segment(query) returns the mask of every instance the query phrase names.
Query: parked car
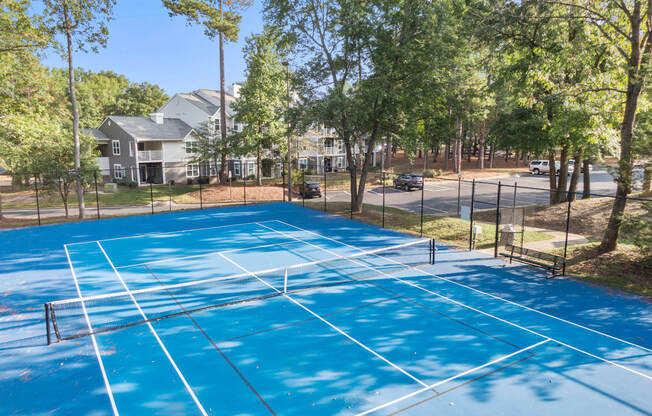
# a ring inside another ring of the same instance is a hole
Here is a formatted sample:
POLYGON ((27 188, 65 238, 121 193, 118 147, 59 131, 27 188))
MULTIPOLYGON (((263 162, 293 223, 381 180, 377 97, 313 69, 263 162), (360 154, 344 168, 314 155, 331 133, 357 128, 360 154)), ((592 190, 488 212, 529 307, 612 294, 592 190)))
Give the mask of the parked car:
POLYGON ((304 198, 311 198, 315 197, 320 198, 321 196, 321 190, 319 182, 315 182, 309 181, 311 182, 307 182, 299 184, 299 194, 304 198))
POLYGON ((403 174, 393 179, 393 184, 396 189, 400 189, 402 188, 408 191, 415 189, 423 189, 423 179, 420 175, 412 174, 403 174))
MULTIPOLYGON (((568 175, 572 174, 574 170, 575 160, 569 160, 568 171, 568 175)), ((592 164, 589 164, 589 172, 591 172, 593 168, 592 164)), ((584 171, 584 167, 582 163, 581 167, 581 171, 579 172, 583 173, 584 171)))
MULTIPOLYGON (((549 162, 548 160, 534 160, 530 162, 529 167, 530 172, 535 175, 548 174, 550 173, 549 162)), ((555 160, 555 174, 558 175, 560 168, 560 162, 555 160)))

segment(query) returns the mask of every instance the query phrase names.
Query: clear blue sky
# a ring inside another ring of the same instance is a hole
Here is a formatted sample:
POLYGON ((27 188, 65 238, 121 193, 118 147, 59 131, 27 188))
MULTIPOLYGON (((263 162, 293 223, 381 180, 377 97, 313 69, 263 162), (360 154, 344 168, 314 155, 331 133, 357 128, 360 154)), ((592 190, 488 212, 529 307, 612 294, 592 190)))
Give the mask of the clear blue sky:
MULTIPOLYGON (((114 13, 114 18, 109 27, 110 34, 107 46, 96 54, 79 52, 75 56, 75 66, 95 71, 108 70, 124 75, 132 82, 149 82, 161 86, 170 95, 180 92, 186 92, 201 88, 219 89, 219 57, 218 42, 209 40, 200 26, 186 26, 184 17, 169 17, 160 0, 118 0, 114 13)), ((225 71, 226 85, 244 80, 244 61, 242 55, 242 49, 246 36, 263 31, 262 4, 261 0, 255 0, 253 5, 242 12, 242 18, 238 43, 225 43, 225 71)), ((48 66, 64 68, 65 64, 55 52, 49 52, 43 63, 48 66)))

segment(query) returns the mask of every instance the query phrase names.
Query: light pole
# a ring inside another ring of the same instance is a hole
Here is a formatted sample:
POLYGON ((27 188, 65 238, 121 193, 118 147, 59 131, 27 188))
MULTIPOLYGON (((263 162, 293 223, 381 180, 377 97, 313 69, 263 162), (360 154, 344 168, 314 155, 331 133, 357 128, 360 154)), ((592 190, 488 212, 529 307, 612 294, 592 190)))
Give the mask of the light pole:
POLYGON ((286 108, 286 116, 289 120, 286 120, 287 126, 287 151, 286 160, 288 180, 287 187, 288 185, 288 202, 292 202, 292 185, 291 172, 292 168, 291 157, 291 135, 289 119, 290 92, 289 75, 289 63, 287 60, 283 60, 282 64, 285 66, 286 70, 287 99, 286 108))

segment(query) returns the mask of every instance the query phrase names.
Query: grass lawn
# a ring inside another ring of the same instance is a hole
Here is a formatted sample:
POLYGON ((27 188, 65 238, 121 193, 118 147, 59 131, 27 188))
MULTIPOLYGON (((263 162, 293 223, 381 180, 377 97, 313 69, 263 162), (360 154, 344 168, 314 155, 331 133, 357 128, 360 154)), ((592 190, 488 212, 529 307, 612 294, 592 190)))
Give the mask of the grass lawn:
MULTIPOLYGON (((424 237, 431 237, 448 244, 464 247, 468 247, 469 241, 469 222, 461 219, 436 215, 424 215, 424 237)), ((385 207, 385 227, 399 231, 414 234, 420 234, 420 215, 396 208, 385 207)), ((363 213, 354 215, 354 219, 379 226, 382 225, 382 206, 364 204, 363 213)), ((476 249, 493 248, 495 239, 495 224, 485 223, 475 223, 483 228, 483 232, 476 241, 476 249)), ((350 204, 346 202, 329 202, 327 207, 328 212, 348 217, 350 204)), ((524 238, 525 242, 543 241, 553 237, 542 232, 526 231, 524 238)), ((323 210, 323 202, 306 201, 307 207, 323 210)))

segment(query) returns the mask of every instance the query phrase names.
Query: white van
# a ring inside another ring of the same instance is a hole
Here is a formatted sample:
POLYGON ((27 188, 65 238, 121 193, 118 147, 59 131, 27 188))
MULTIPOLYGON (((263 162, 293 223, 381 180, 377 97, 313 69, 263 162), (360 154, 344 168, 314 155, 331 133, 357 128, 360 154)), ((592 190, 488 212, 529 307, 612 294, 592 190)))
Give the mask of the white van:
MULTIPOLYGON (((532 160, 529 165, 529 171, 533 174, 537 175, 548 174, 550 173, 549 162, 548 160, 532 160)), ((558 175, 560 168, 560 162, 555 160, 555 174, 558 175)))

